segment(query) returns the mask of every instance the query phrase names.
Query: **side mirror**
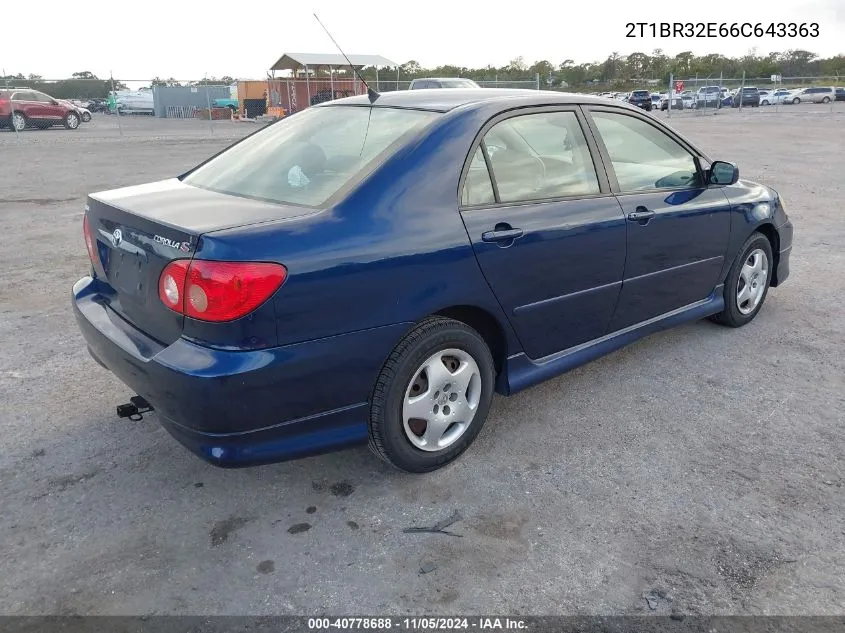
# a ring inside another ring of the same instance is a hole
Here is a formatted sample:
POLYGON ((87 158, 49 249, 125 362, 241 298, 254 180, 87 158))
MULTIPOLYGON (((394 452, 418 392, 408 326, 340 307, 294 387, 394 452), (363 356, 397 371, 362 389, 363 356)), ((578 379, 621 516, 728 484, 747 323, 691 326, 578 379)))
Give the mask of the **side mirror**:
POLYGON ((709 183, 717 185, 733 185, 739 180, 739 171, 737 166, 731 163, 723 161, 716 161, 712 163, 709 172, 709 183))

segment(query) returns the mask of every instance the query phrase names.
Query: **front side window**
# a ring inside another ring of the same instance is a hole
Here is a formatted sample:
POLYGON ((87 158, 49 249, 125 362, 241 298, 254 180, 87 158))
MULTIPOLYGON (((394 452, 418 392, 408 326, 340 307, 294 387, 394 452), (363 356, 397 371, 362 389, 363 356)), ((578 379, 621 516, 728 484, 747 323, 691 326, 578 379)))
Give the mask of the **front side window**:
POLYGON ((545 112, 516 116, 505 120, 492 127, 484 138, 497 188, 500 202, 516 202, 598 194, 600 190, 598 180, 589 149, 577 118, 574 112, 545 112))
POLYGON ((607 150, 620 188, 622 192, 669 188, 686 188, 699 186, 698 170, 693 156, 672 138, 654 126, 638 118, 626 115, 603 112, 593 112, 592 117, 607 150))
POLYGON ((325 106, 306 109, 270 126, 230 148, 184 177, 186 184, 228 194, 280 203, 310 206, 320 206, 344 187, 358 182, 404 142, 438 117, 438 113, 394 108, 339 106, 325 106))

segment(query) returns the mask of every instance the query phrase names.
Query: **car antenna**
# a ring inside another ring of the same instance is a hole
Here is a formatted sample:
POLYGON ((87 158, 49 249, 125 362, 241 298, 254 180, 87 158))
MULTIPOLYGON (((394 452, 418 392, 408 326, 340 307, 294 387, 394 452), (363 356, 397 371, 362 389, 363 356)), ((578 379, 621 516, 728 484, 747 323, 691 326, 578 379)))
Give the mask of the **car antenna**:
POLYGON ((316 13, 313 13, 314 17, 346 60, 349 66, 358 79, 364 84, 367 89, 367 93, 370 103, 375 102, 381 94, 371 88, 363 77, 351 62, 339 45, 325 26, 320 20, 316 13))

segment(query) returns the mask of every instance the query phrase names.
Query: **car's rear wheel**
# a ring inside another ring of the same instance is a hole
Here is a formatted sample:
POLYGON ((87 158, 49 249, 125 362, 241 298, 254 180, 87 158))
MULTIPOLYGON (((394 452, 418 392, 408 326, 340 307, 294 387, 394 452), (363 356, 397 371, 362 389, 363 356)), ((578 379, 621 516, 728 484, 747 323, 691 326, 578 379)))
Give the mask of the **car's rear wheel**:
POLYGON ((796 104, 794 105, 800 104, 801 100, 800 99, 796 97, 797 98, 792 99, 792 104, 796 104))
POLYGON ((765 106, 769 105, 769 102, 767 100, 763 100, 761 103, 761 105, 765 106))
POLYGON ((11 128, 16 131, 22 131, 26 128, 27 124, 27 119, 25 115, 20 112, 14 112, 11 117, 11 128))
POLYGON ((722 312, 711 317, 714 322, 733 327, 740 327, 753 320, 765 301, 773 272, 772 267, 774 262, 771 245, 767 237, 756 231, 748 239, 743 246, 740 256, 735 260, 727 276, 724 287, 725 306, 722 312))
POLYGON ((79 115, 74 112, 69 112, 64 119, 64 126, 68 129, 74 130, 78 128, 80 123, 80 119, 79 115))
POLYGON ((489 412, 494 385, 495 367, 489 347, 477 332, 462 322, 441 317, 430 317, 418 324, 394 349, 380 373, 372 395, 369 426, 369 445, 377 455, 401 470, 417 473, 432 471, 448 464, 465 451, 479 433, 489 412))
POLYGON ((91 113, 85 112, 82 115, 82 121, 85 122, 90 122, 92 117, 91 113))
POLYGON ((826 104, 830 102, 830 98, 826 96, 822 98, 822 103, 826 104))

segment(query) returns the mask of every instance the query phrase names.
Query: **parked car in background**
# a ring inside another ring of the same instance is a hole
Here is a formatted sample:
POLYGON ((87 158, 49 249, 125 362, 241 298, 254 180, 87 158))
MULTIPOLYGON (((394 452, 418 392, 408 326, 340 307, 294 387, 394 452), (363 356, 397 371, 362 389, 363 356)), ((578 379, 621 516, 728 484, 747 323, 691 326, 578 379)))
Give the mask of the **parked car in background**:
POLYGON ((695 93, 690 90, 684 90, 680 95, 686 109, 695 108, 695 93))
POLYGON ((760 105, 766 106, 769 105, 777 105, 783 103, 786 98, 792 93, 788 90, 784 89, 775 89, 777 90, 770 91, 760 97, 760 105))
POLYGON ((836 87, 835 90, 835 101, 845 101, 845 87, 836 87))
POLYGON ((755 87, 742 87, 732 99, 732 107, 736 108, 740 107, 758 107, 760 104, 760 97, 758 89, 755 87))
POLYGON ((661 99, 662 98, 660 94, 656 93, 652 93, 651 96, 652 105, 652 109, 657 109, 660 107, 661 99))
MULTIPOLYGON (((216 465, 234 467, 288 459, 363 443, 391 465, 410 472, 434 471, 459 457, 474 441, 486 420, 494 391, 509 396, 662 329, 708 317, 731 328, 747 325, 760 312, 769 290, 788 279, 793 229, 779 194, 767 186, 740 179, 737 165, 712 159, 688 139, 638 108, 597 98, 546 91, 476 90, 388 91, 374 101, 363 95, 316 105, 258 131, 178 177, 88 195, 81 226, 88 253, 87 272, 73 286, 70 304, 92 357, 151 405, 165 428, 192 451, 216 465)), ((87 388, 101 396, 104 383, 91 371, 87 388)), ((754 346, 754 331, 736 340, 754 346)), ((698 371, 678 361, 676 371, 698 371)))
POLYGON ((153 93, 148 90, 140 90, 138 91, 123 91, 115 93, 115 106, 118 114, 154 114, 154 100, 153 93))
POLYGON ((650 91, 646 90, 634 90, 629 94, 627 101, 630 104, 648 111, 652 111, 653 104, 650 91))
POLYGON ((82 120, 82 116, 76 106, 68 102, 56 99, 42 92, 29 89, 20 90, 0 90, 0 126, 12 128, 17 131, 21 131, 28 127, 40 129, 45 129, 57 125, 62 125, 68 129, 74 130, 78 128, 82 120))
POLYGON ((82 122, 90 122, 92 118, 91 111, 84 105, 80 102, 75 100, 59 100, 68 105, 74 107, 79 114, 82 122))
POLYGON ((799 104, 803 102, 816 103, 829 103, 834 100, 836 96, 834 87, 808 87, 810 88, 799 89, 792 92, 784 101, 784 103, 799 104))
POLYGON ((87 100, 86 107, 90 112, 95 113, 103 113, 108 111, 108 102, 106 99, 98 98, 87 100))
POLYGON ((473 80, 465 78, 421 78, 412 80, 409 88, 410 90, 419 89, 436 89, 445 88, 456 89, 479 88, 481 87, 473 80))
POLYGON ((721 87, 717 86, 703 86, 697 91, 695 98, 695 108, 721 108, 721 104, 722 94, 721 87))
POLYGON ((679 110, 684 109, 685 105, 683 99, 680 95, 674 95, 670 97, 667 95, 662 97, 660 103, 659 107, 661 111, 665 111, 669 109, 671 101, 671 109, 675 110, 679 110))

